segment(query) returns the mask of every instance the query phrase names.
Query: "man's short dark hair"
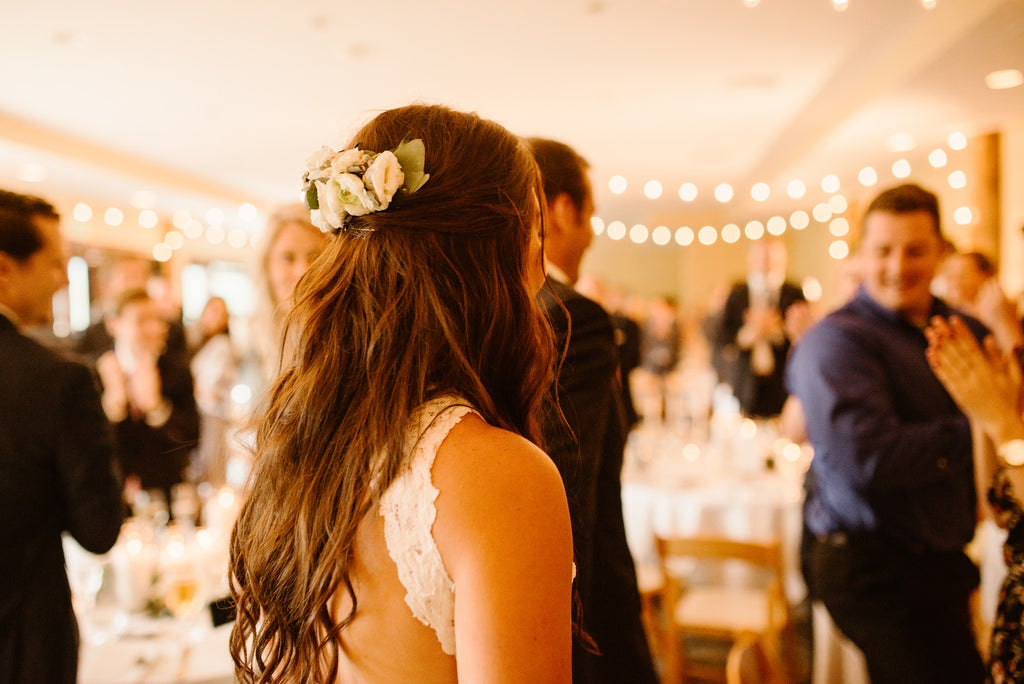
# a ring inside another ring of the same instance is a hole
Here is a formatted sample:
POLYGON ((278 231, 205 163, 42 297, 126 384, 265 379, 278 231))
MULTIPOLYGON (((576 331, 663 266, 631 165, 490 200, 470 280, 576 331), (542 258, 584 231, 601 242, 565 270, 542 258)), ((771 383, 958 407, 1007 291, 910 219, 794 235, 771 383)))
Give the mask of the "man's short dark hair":
POLYGON ((545 196, 549 202, 562 193, 567 194, 577 210, 581 210, 586 202, 591 198, 590 186, 586 175, 589 165, 586 160, 566 144, 552 140, 540 138, 530 138, 526 139, 541 171, 545 196))
POLYGON ((879 211, 900 214, 923 211, 932 216, 937 235, 942 238, 938 199, 935 194, 915 184, 903 184, 888 189, 877 195, 865 211, 865 220, 872 212, 879 211))
POLYGON ((115 315, 120 316, 126 308, 135 304, 148 302, 153 299, 144 288, 130 288, 119 295, 115 304, 114 311, 115 315))
POLYGON ((34 221, 36 217, 58 220, 60 215, 50 203, 38 197, 16 193, 0 189, 0 251, 8 254, 18 261, 24 261, 43 247, 44 239, 34 221))

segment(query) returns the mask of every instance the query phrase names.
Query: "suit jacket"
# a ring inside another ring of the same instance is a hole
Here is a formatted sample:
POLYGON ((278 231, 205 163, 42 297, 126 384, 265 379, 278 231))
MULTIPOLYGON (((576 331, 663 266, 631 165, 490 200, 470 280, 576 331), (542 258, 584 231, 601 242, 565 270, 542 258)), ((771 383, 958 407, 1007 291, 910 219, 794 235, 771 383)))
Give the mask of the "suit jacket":
POLYGON ((559 353, 566 352, 558 373, 554 396, 566 420, 562 421, 550 404, 542 423, 546 449, 557 466, 565 483, 572 522, 583 627, 596 643, 600 655, 589 653, 579 642, 573 645, 573 682, 657 682, 640 617, 640 603, 633 559, 627 546, 622 513, 620 480, 626 434, 625 419, 617 376, 619 354, 611 320, 601 307, 572 288, 549 277, 538 296, 554 329, 559 353))
POLYGON ((138 475, 143 489, 162 489, 170 506, 170 487, 184 480, 184 471, 191 453, 197 447, 200 427, 198 409, 195 401, 193 379, 187 363, 179 355, 165 354, 158 359, 157 365, 160 377, 162 394, 172 405, 170 417, 163 425, 155 427, 148 424, 145 417, 129 415, 115 426, 117 456, 126 475, 138 475))
POLYGON ((116 542, 122 518, 121 480, 115 464, 109 426, 101 407, 98 391, 87 367, 62 358, 19 333, 8 319, 0 315, 0 521, 0 548, 4 549, 0 570, 0 681, 7 683, 76 682, 78 635, 65 568, 61 534, 67 530, 86 551, 104 553, 116 542))
MULTIPOLYGON (((750 306, 750 294, 748 285, 744 282, 734 284, 728 296, 717 332, 716 349, 719 354, 735 355, 736 360, 732 367, 732 376, 728 380, 744 414, 750 416, 765 417, 778 416, 788 395, 785 386, 784 370, 791 344, 788 339, 772 347, 774 358, 774 371, 768 376, 758 376, 751 371, 751 349, 739 349, 736 343, 736 337, 744 322, 744 314, 750 306)), ((785 281, 781 286, 776 306, 783 317, 790 306, 799 301, 805 301, 802 291, 797 285, 785 281)))

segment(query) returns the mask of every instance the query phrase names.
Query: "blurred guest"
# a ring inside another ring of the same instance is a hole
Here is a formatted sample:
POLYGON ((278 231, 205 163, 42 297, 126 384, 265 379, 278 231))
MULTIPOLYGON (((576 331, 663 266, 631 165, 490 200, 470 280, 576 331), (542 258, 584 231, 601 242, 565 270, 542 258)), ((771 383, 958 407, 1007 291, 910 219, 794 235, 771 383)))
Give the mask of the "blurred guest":
POLYGON ((78 631, 72 606, 61 536, 66 531, 86 550, 98 554, 108 551, 116 540, 121 523, 120 479, 116 469, 110 431, 101 409, 99 395, 88 368, 60 357, 18 332, 20 327, 52 322, 52 296, 67 284, 66 263, 55 209, 42 199, 0 190, 0 441, 0 543, 5 555, 0 567, 0 681, 14 684, 75 683, 77 674, 78 631))
MULTIPOLYGON (((808 529, 815 535, 808 565, 813 594, 824 603, 837 626, 863 651, 872 682, 981 682, 985 674, 972 632, 969 599, 979 581, 979 572, 962 550, 976 529, 970 425, 928 366, 923 329, 932 315, 948 316, 952 309, 929 291, 944 250, 936 196, 916 185, 903 185, 883 191, 867 208, 858 255, 863 283, 853 300, 812 327, 795 348, 787 369, 788 385, 801 402, 814 455, 805 513, 808 529)), ((974 334, 984 333, 984 327, 972 320, 974 334)))
MULTIPOLYGON (((120 257, 104 263, 100 268, 98 304, 94 313, 94 322, 75 337, 72 351, 84 361, 93 365, 99 356, 113 348, 113 339, 108 329, 107 321, 122 294, 130 290, 140 289, 165 291, 163 278, 153 274, 153 263, 139 257, 120 257)), ((179 308, 175 315, 165 315, 168 326, 167 348, 177 353, 186 351, 186 342, 179 308)))
POLYGON ((285 318, 292 305, 292 296, 297 283, 312 263, 324 249, 327 241, 324 233, 311 223, 308 209, 300 204, 283 207, 271 216, 266 229, 267 236, 261 262, 260 280, 262 284, 261 300, 254 325, 253 342, 262 375, 261 388, 267 386, 278 373, 281 359, 285 318))
POLYGON ((944 299, 953 306, 969 313, 974 305, 982 285, 996 274, 996 266, 988 256, 978 251, 953 252, 944 261, 940 270, 945 286, 944 299))
POLYGON ((1005 295, 996 278, 997 270, 992 260, 980 252, 973 251, 962 253, 955 253, 949 256, 943 265, 943 278, 946 288, 946 298, 952 306, 978 319, 992 331, 998 344, 1006 351, 1024 344, 1024 330, 1014 305, 1005 295))
POLYGON ((929 342, 927 354, 930 365, 957 403, 970 419, 973 430, 976 485, 979 497, 989 503, 989 516, 1009 532, 1003 550, 1008 571, 1000 591, 989 647, 989 680, 997 684, 1024 680, 1024 632, 1020 629, 1024 618, 1024 502, 1021 498, 1024 488, 1024 422, 1021 412, 1024 386, 1019 356, 1013 353, 1004 353, 992 337, 985 339, 985 354, 961 319, 954 317, 948 320, 936 317, 926 331, 929 342))
POLYGON ((641 365, 645 370, 662 379, 676 368, 680 358, 681 335, 675 298, 668 296, 655 296, 648 304, 647 314, 640 327, 640 343, 641 365))
POLYGON ((734 358, 732 377, 728 380, 744 414, 753 417, 772 417, 780 414, 787 396, 785 384, 785 366, 792 340, 785 321, 790 320, 790 330, 794 327, 794 318, 806 310, 806 301, 800 287, 786 280, 787 258, 785 244, 780 240, 767 239, 751 242, 747 257, 747 276, 745 281, 734 284, 729 292, 718 327, 715 346, 719 357, 734 358))
POLYGON ((640 615, 641 609, 634 563, 626 542, 621 499, 621 474, 627 430, 618 381, 619 354, 611 320, 601 306, 572 288, 579 275, 579 265, 594 235, 590 223, 594 208, 587 163, 575 150, 560 142, 532 137, 529 142, 541 171, 547 203, 547 223, 544 229, 547 278, 539 295, 556 335, 556 349, 564 356, 559 367, 555 390, 561 415, 549 412, 542 426, 546 449, 561 473, 569 500, 584 628, 597 644, 597 654, 577 640, 573 652, 573 682, 657 682, 640 615))
POLYGON ((219 297, 211 297, 207 302, 197 322, 198 341, 194 346, 190 367, 194 382, 196 403, 201 417, 201 425, 199 446, 194 457, 191 476, 196 481, 206 481, 218 487, 224 483, 228 449, 227 437, 231 416, 231 392, 237 369, 237 359, 229 332, 229 313, 225 300, 219 297))
POLYGON ((192 375, 184 358, 166 351, 167 324, 158 307, 145 290, 135 289, 123 293, 107 323, 114 342, 114 348, 97 358, 96 369, 103 387, 102 403, 105 414, 115 428, 117 453, 126 477, 126 497, 130 502, 139 490, 159 490, 169 506, 172 485, 183 482, 189 453, 196 447, 199 435, 199 419, 194 392, 192 375))
POLYGON ((710 362, 719 383, 730 383, 735 373, 735 369, 738 353, 733 345, 722 345, 718 343, 725 314, 725 306, 731 287, 726 283, 720 283, 713 288, 707 299, 706 310, 701 327, 705 342, 710 346, 710 362))

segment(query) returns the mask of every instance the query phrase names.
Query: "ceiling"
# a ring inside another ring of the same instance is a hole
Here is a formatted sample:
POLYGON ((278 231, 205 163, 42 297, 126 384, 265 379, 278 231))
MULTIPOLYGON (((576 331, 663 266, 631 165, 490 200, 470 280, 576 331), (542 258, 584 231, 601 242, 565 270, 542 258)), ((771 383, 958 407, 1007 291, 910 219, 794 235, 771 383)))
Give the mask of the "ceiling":
POLYGON ((238 204, 249 201, 261 209, 296 199, 305 156, 324 143, 340 146, 360 123, 381 109, 416 101, 439 102, 494 118, 519 134, 558 138, 576 147, 592 164, 599 216, 629 223, 711 215, 734 220, 792 205, 784 190, 792 178, 804 179, 812 195, 824 174, 835 173, 848 188, 864 165, 877 165, 880 177, 895 157, 890 145, 894 134, 911 134, 914 148, 902 154, 915 164, 956 130, 975 137, 1024 116, 1024 87, 996 91, 985 87, 984 76, 995 69, 1024 69, 1024 0, 938 0, 927 10, 920 0, 851 0, 841 13, 827 0, 764 0, 750 8, 741 0, 396 0, 385 2, 338 0, 119 0, 0 1, 0 185, 73 201, 76 197, 128 207, 136 190, 151 191, 148 203, 164 215, 183 208, 202 218, 215 206, 236 222, 238 204), (737 196, 726 206, 711 198, 719 183, 731 183, 737 196), (749 198, 755 182, 769 183, 772 197, 761 205, 749 198), (664 196, 646 200, 640 189, 651 178, 664 184, 664 196), (697 185, 698 199, 685 204, 676 192, 684 181, 697 185), (612 195, 606 183, 615 174, 628 180, 625 193, 612 195), (26 164, 45 178, 40 184, 24 180, 26 164))

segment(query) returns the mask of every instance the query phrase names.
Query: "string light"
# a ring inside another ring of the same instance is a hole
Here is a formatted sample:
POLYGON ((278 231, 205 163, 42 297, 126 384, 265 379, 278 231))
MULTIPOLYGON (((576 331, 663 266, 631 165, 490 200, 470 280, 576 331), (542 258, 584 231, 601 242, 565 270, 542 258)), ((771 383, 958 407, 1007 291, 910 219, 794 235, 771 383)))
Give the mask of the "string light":
POLYGON ((647 240, 649 233, 648 228, 642 224, 635 224, 630 230, 629 237, 632 242, 636 244, 641 244, 647 240))
POLYGON ((741 236, 741 231, 738 225, 731 223, 724 226, 720 231, 720 235, 723 241, 729 244, 737 243, 741 236))
POLYGON ((152 209, 144 209, 139 213, 138 224, 144 228, 150 229, 155 227, 159 221, 158 215, 152 209))
POLYGON ((79 202, 74 206, 72 215, 75 220, 83 223, 89 221, 93 214, 91 207, 85 203, 79 202))
POLYGON ((614 240, 621 240, 626 234, 626 227, 624 223, 620 221, 614 221, 610 223, 609 222, 606 233, 608 237, 614 240))
POLYGON ((119 208, 113 207, 109 207, 104 214, 104 222, 111 227, 115 227, 121 225, 124 217, 123 213, 119 208))
POLYGON ((649 180, 644 187, 644 195, 651 200, 660 198, 663 192, 662 184, 656 180, 649 180))

